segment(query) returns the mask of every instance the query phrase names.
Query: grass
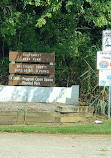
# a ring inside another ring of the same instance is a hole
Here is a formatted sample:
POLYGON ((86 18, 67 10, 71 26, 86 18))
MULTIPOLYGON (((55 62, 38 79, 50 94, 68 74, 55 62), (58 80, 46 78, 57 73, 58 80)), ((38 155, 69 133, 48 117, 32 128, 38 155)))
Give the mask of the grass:
POLYGON ((13 133, 17 132, 30 133, 49 133, 53 134, 60 133, 67 134, 65 133, 78 134, 111 134, 111 121, 106 121, 104 122, 102 123, 104 124, 99 124, 85 125, 69 126, 65 127, 59 126, 55 127, 45 126, 0 126, 0 131, 3 132, 9 132, 13 133))

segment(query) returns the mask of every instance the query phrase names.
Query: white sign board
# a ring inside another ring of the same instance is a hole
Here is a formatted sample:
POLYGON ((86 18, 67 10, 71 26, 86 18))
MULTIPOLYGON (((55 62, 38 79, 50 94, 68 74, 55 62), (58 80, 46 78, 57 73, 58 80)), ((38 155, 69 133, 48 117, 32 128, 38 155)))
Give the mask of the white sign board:
POLYGON ((98 51, 97 54, 97 69, 101 69, 102 70, 107 69, 111 69, 111 50, 110 52, 106 51, 98 51))
POLYGON ((111 30, 103 30, 102 39, 102 50, 105 51, 111 51, 111 30))
POLYGON ((111 86, 111 70, 99 70, 99 86, 111 86))

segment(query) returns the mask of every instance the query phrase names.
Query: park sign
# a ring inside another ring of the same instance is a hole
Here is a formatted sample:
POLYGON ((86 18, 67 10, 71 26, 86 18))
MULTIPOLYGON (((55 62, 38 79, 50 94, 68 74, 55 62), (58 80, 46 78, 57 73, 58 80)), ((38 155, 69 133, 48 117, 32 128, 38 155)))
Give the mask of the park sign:
POLYGON ((46 76, 32 76, 18 75, 9 75, 9 85, 13 86, 13 85, 28 86, 50 86, 48 87, 52 86, 50 87, 54 86, 55 81, 54 83, 54 77, 46 76))
POLYGON ((97 69, 102 70, 106 70, 110 69, 111 71, 111 51, 98 51, 97 54, 97 69))
POLYGON ((9 66, 9 73, 22 74, 48 74, 48 75, 50 74, 54 74, 55 70, 55 66, 54 65, 44 64, 33 64, 19 63, 14 63, 16 64, 10 63, 9 66))
POLYGON ((55 58, 55 53, 47 53, 29 52, 18 52, 10 51, 9 54, 9 62, 10 60, 9 67, 9 74, 10 72, 9 78, 9 82, 8 84, 12 86, 14 85, 25 86, 54 86, 55 80, 54 73, 55 75, 55 64, 54 66, 55 58))
POLYGON ((9 61, 22 62, 36 62, 37 63, 38 62, 49 63, 53 62, 54 64, 55 60, 55 53, 44 53, 30 52, 18 52, 10 51, 9 54, 9 61))

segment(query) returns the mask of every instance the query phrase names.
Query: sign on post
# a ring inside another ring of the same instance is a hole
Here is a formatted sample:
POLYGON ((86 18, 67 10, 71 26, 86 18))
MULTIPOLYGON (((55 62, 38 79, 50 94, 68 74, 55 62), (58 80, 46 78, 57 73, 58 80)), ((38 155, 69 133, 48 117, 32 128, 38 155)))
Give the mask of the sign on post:
POLYGON ((103 30, 102 39, 102 50, 105 51, 103 50, 107 51, 111 51, 111 30, 103 30))
POLYGON ((111 70, 99 70, 99 86, 111 86, 111 70))
POLYGON ((55 65, 41 64, 28 64, 24 63, 26 64, 22 63, 16 63, 14 64, 10 63, 9 66, 9 73, 22 74, 45 74, 49 75, 50 74, 54 74, 55 72, 55 65))
POLYGON ((48 63, 53 62, 54 64, 55 60, 55 53, 44 53, 30 52, 18 52, 10 51, 9 56, 9 61, 22 62, 42 62, 40 63, 44 62, 42 63, 48 63))
POLYGON ((110 110, 111 106, 111 30, 103 30, 102 37, 102 51, 97 52, 97 69, 99 69, 99 86, 109 86, 109 98, 108 113, 108 118, 110 118, 110 114, 111 110, 110 112, 111 108, 110 110))
POLYGON ((98 51, 97 54, 97 69, 101 70, 100 69, 102 70, 103 69, 111 69, 111 50, 110 52, 108 51, 98 51))
POLYGON ((54 86, 54 77, 46 76, 30 76, 16 75, 9 75, 9 85, 13 86, 13 85, 28 86, 52 86, 50 87, 54 86))
POLYGON ((9 79, 9 83, 7 84, 14 86, 12 85, 29 86, 54 86, 55 80, 54 73, 55 75, 55 64, 54 66, 55 58, 55 53, 47 53, 29 52, 18 52, 10 51, 9 54, 9 61, 11 61, 11 63, 9 65, 9 74, 10 72, 9 79), (33 76, 33 75, 37 75, 38 76, 33 76))

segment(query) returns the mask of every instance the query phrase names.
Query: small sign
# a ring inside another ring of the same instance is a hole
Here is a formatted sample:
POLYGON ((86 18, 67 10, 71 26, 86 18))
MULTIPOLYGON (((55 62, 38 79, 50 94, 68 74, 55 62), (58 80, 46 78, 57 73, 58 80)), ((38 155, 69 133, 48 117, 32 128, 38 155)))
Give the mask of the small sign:
POLYGON ((18 52, 10 51, 9 54, 9 61, 22 62, 37 62, 35 63, 39 62, 43 63, 41 62, 46 63, 55 62, 55 53, 44 53, 30 52, 18 52))
POLYGON ((104 69, 102 70, 107 69, 111 69, 111 50, 110 52, 108 51, 98 51, 97 54, 97 69, 102 69, 100 70, 104 69))
POLYGON ((55 84, 54 77, 44 76, 29 76, 15 75, 9 75, 9 85, 13 86, 13 85, 28 86, 52 86, 50 87, 55 86, 55 84))
POLYGON ((103 30, 102 39, 102 50, 105 51, 111 51, 111 30, 103 30))
POLYGON ((42 64, 32 64, 20 63, 16 63, 14 64, 10 63, 9 66, 9 73, 22 74, 45 74, 49 75, 50 74, 54 74, 55 72, 55 66, 54 65, 42 64))
POLYGON ((111 86, 111 70, 99 70, 99 86, 111 86))

